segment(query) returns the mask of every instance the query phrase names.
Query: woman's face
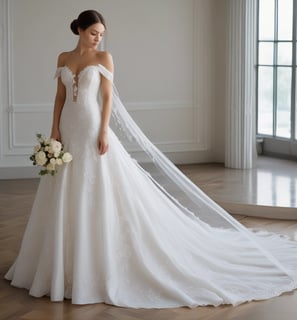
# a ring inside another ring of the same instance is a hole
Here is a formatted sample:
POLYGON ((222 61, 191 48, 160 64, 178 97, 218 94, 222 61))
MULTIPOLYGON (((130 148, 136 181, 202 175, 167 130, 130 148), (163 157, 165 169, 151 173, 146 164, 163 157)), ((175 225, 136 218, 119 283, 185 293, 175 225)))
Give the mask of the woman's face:
POLYGON ((79 29, 80 40, 81 40, 83 45, 87 46, 87 47, 96 49, 98 45, 102 39, 103 35, 104 35, 105 29, 104 25, 100 23, 97 23, 90 26, 85 30, 79 29))

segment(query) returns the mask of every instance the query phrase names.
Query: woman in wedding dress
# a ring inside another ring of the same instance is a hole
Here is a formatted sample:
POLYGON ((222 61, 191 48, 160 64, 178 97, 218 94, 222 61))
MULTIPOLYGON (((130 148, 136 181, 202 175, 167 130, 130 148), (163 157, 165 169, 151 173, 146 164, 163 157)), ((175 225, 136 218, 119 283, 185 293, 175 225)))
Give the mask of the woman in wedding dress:
POLYGON ((31 296, 39 297, 49 295, 52 301, 61 301, 65 298, 71 299, 74 304, 104 303, 120 306, 139 308, 164 308, 185 306, 192 307, 205 305, 238 304, 253 300, 267 299, 295 289, 297 285, 297 243, 281 236, 264 232, 256 233, 246 229, 196 187, 147 139, 125 110, 113 85, 113 64, 111 54, 96 50, 106 28, 102 15, 93 10, 83 11, 71 24, 72 31, 79 36, 77 47, 73 51, 60 54, 56 76, 58 80, 51 137, 63 143, 65 149, 73 155, 73 161, 60 167, 56 176, 42 176, 18 256, 5 277, 15 286, 28 289, 31 296), (128 140, 146 156, 148 169, 144 170, 130 155, 119 140, 128 140), (110 126, 112 120, 119 133, 117 137, 110 126), (98 91, 102 99, 99 104, 98 91))

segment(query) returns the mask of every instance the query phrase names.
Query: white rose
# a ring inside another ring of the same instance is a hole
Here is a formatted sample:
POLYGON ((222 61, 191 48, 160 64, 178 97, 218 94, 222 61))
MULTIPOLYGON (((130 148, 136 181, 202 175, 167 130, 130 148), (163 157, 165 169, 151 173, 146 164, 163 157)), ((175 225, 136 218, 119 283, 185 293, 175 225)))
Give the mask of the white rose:
POLYGON ((51 139, 50 144, 50 152, 53 153, 58 153, 60 152, 62 148, 62 144, 60 142, 53 139, 51 139))
POLYGON ((54 171, 55 169, 55 164, 54 164, 50 162, 46 167, 46 169, 50 171, 54 171))
POLYGON ((45 151, 49 151, 49 147, 47 145, 44 149, 45 151))
POLYGON ((62 159, 64 163, 67 163, 72 161, 72 155, 68 152, 67 152, 63 154, 62 159))
POLYGON ((56 160, 56 164, 58 165, 62 165, 63 164, 63 160, 59 158, 57 159, 56 160))
POLYGON ((35 156, 35 160, 38 165, 43 166, 46 162, 47 160, 45 152, 41 151, 39 151, 35 156))
POLYGON ((51 164, 55 165, 56 163, 56 159, 55 158, 51 158, 50 161, 51 164))
POLYGON ((58 158, 60 153, 61 152, 55 152, 54 155, 55 158, 58 158))

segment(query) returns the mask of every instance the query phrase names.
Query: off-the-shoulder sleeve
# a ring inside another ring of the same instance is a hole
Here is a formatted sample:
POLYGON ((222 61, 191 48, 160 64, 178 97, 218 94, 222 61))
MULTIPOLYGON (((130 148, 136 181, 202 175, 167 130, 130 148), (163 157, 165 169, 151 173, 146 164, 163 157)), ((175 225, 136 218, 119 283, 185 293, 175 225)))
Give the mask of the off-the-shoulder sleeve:
POLYGON ((113 82, 113 74, 107 69, 102 65, 100 64, 98 64, 98 68, 100 73, 106 78, 110 81, 113 82))
POLYGON ((54 77, 54 79, 55 79, 61 76, 62 67, 58 67, 56 70, 54 77))

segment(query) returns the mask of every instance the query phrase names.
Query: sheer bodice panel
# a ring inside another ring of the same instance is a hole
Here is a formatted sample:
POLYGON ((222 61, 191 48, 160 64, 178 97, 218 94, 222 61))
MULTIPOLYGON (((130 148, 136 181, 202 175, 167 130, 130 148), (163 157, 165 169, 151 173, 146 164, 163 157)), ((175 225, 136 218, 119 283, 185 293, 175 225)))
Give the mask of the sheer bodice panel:
POLYGON ((77 75, 73 73, 69 67, 65 66, 60 68, 61 74, 61 79, 66 88, 66 102, 75 102, 86 105, 96 103, 97 100, 98 90, 100 83, 100 75, 97 65, 90 65, 81 70, 77 75))

